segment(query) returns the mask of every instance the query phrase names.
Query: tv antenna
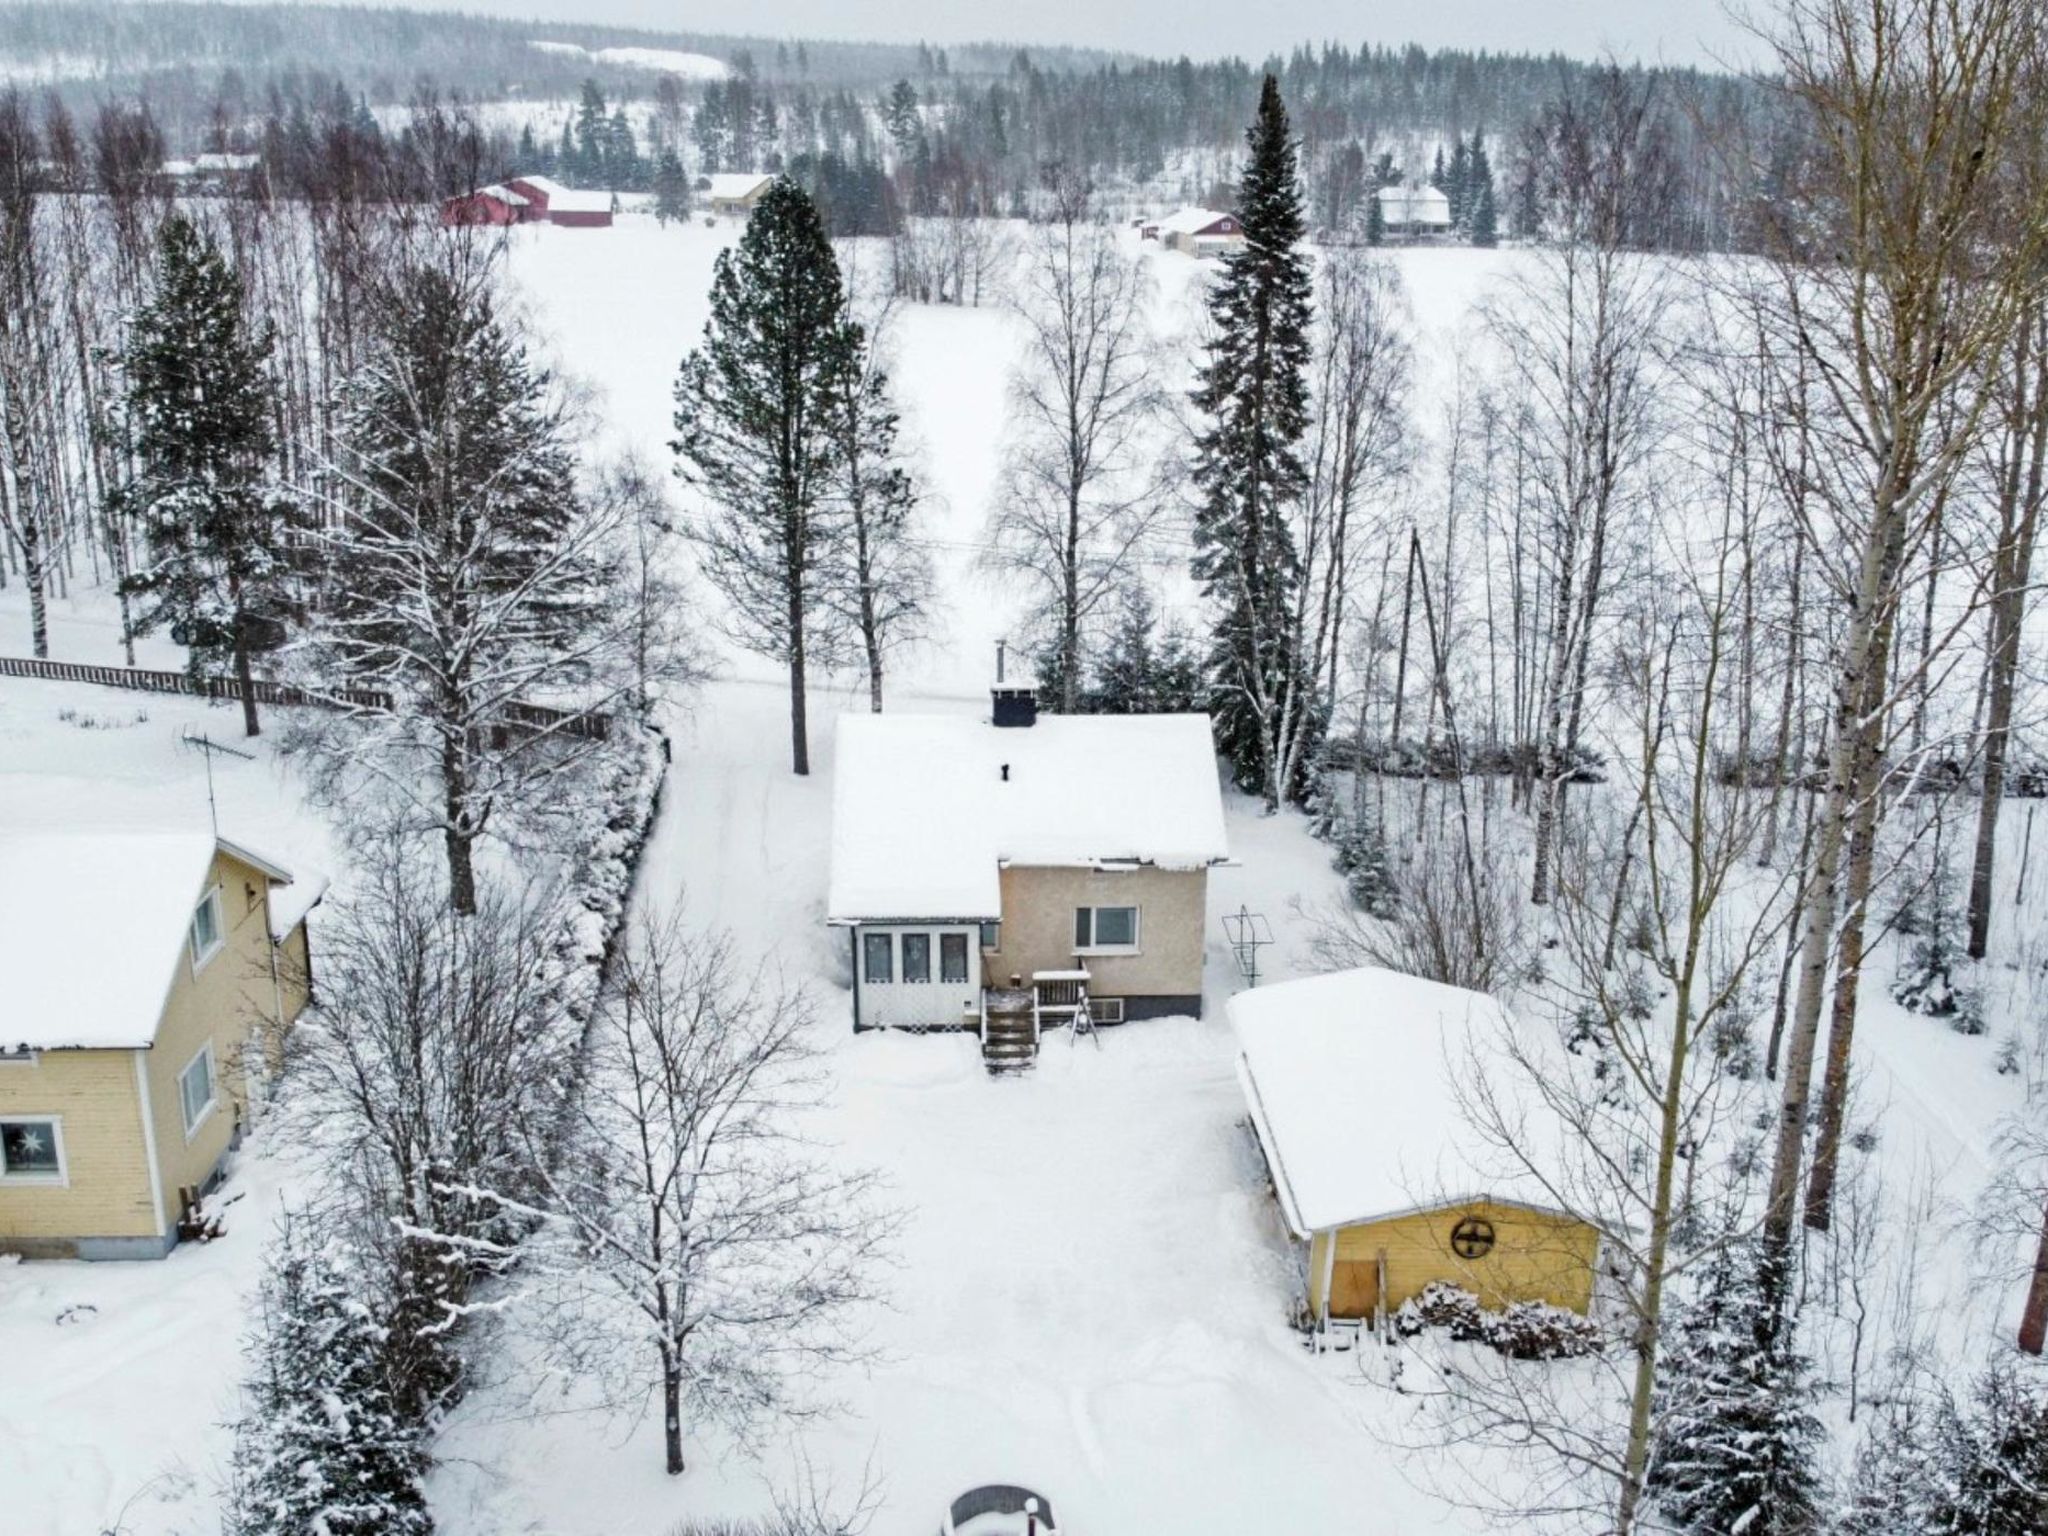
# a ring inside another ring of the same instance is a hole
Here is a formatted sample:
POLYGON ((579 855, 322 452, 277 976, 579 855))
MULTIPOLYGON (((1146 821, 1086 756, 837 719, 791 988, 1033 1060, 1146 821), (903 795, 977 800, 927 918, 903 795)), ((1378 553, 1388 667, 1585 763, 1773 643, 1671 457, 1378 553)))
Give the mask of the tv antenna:
POLYGON ((1256 987, 1259 979, 1258 950, 1274 942, 1270 926, 1264 915, 1250 912, 1248 907, 1241 905, 1239 914, 1224 915, 1222 922, 1239 968, 1249 987, 1256 987))
POLYGON ((218 817, 213 774, 213 758, 217 753, 249 762, 257 761, 254 754, 213 740, 204 733, 194 733, 188 726, 181 735, 181 746, 201 752, 205 760, 210 820, 214 837, 219 837, 218 817))

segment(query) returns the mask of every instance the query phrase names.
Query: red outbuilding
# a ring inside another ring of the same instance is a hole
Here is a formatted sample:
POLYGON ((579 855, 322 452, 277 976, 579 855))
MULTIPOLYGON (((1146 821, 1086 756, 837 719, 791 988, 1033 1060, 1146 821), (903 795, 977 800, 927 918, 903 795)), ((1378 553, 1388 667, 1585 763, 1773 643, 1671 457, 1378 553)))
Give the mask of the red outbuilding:
POLYGON ((444 227, 471 225, 506 226, 530 221, 535 215, 529 198, 507 185, 493 185, 446 199, 441 207, 441 222, 444 227))
POLYGON ((567 227, 608 227, 613 223, 612 194, 601 191, 581 191, 568 188, 546 176, 524 175, 508 179, 506 186, 526 199, 533 211, 529 216, 532 220, 567 227))

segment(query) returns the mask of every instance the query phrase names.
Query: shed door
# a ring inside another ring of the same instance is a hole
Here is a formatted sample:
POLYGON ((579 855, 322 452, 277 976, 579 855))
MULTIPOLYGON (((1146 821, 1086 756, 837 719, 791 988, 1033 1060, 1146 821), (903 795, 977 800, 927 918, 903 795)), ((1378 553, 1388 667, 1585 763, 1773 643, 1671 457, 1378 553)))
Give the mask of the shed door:
POLYGON ((1366 1319, 1372 1317, 1376 1309, 1378 1297, 1377 1260, 1337 1260, 1333 1263, 1330 1287, 1329 1313, 1332 1317, 1366 1319))

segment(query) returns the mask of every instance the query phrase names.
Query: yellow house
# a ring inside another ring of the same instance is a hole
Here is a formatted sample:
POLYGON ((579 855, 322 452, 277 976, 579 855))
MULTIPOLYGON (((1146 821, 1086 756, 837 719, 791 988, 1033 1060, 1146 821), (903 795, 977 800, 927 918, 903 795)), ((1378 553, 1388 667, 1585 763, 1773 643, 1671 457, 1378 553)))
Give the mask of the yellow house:
POLYGON ((0 1250, 34 1257, 159 1258, 176 1244, 185 1207, 212 1186, 250 1118, 250 1082, 267 1068, 284 1031, 310 999, 311 971, 304 918, 323 890, 316 880, 293 888, 291 873, 250 849, 208 834, 94 831, 0 834, 0 1110, 0 1250))
POLYGON ((1555 1206, 1469 1128, 1458 1081, 1474 1070, 1472 1045, 1509 1024, 1497 1001, 1480 994, 1368 966, 1258 989, 1233 996, 1227 1007, 1240 1043, 1239 1078, 1288 1230, 1305 1248, 1307 1306, 1312 1320, 1379 1319, 1437 1281, 1470 1289, 1489 1309, 1538 1300, 1584 1313, 1591 1304, 1601 1241, 1596 1226, 1555 1206))
POLYGON ((711 213, 717 216, 745 219, 750 216, 775 178, 763 173, 713 173, 699 180, 699 190, 711 213))

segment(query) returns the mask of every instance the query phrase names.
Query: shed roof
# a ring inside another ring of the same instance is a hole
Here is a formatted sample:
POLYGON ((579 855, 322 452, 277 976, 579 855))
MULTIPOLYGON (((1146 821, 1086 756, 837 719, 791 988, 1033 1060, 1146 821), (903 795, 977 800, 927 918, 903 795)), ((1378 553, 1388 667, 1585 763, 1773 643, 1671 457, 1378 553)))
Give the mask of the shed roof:
POLYGON ((1239 1075, 1290 1227, 1298 1235, 1484 1198, 1545 1208, 1542 1194, 1512 1170, 1466 1126, 1456 1082, 1469 1063, 1470 1046, 1509 1026, 1506 1012, 1493 997, 1384 969, 1365 967, 1241 991, 1226 1004, 1240 1043, 1239 1075))
POLYGON ((613 195, 610 191, 571 189, 547 176, 535 174, 509 177, 509 184, 516 188, 523 186, 546 201, 548 212, 610 212, 613 195))
POLYGON ((109 831, 69 832, 0 833, 0 1024, 0 1046, 9 1049, 134 1048, 152 1045, 178 964, 182 963, 193 912, 206 888, 216 848, 247 864, 276 883, 290 883, 290 872, 253 850, 206 833, 109 831))
POLYGON ((1156 222, 1160 232, 1192 235, 1210 232, 1221 222, 1234 219, 1233 214, 1189 205, 1181 208, 1156 222))
POLYGON ((967 715, 844 715, 838 723, 828 920, 839 922, 915 917, 996 920, 1001 914, 999 872, 1002 864, 1074 866, 1136 862, 1177 869, 1203 868, 1228 856, 1211 723, 1206 715, 1094 716, 1041 715, 1032 726, 1001 728, 967 715))
POLYGON ((459 202, 471 198, 490 198, 515 207, 530 206, 530 199, 524 195, 504 184, 493 184, 478 189, 464 197, 451 198, 450 202, 459 202))

